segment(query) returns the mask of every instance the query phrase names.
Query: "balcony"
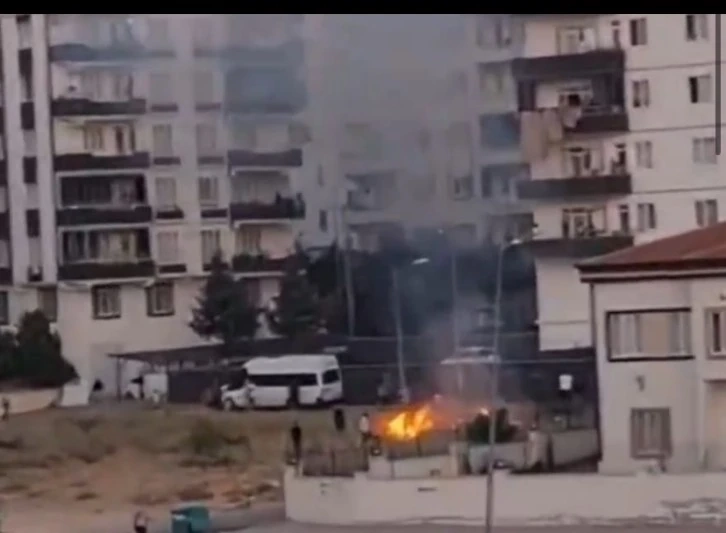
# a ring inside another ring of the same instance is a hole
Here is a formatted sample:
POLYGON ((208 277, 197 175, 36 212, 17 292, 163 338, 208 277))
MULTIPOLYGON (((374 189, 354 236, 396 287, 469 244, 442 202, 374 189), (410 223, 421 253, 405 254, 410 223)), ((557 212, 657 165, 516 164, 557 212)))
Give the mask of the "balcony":
POLYGON ((234 203, 230 204, 230 217, 232 221, 247 220, 273 220, 296 219, 304 218, 305 214, 305 205, 301 198, 287 198, 279 197, 274 202, 268 203, 257 202, 241 203, 234 203))
POLYGON ((130 278, 144 278, 154 276, 156 270, 154 262, 150 259, 139 259, 135 261, 103 262, 94 261, 84 262, 77 262, 59 265, 58 270, 58 279, 63 280, 119 279, 130 278))
POLYGON ((87 153, 64 154, 55 156, 54 161, 55 170, 59 172, 67 171, 100 170, 135 169, 141 169, 148 168, 150 164, 149 154, 144 152, 124 155, 98 155, 87 153))
POLYGON ((551 257, 580 259, 603 255, 632 246, 634 242, 633 236, 624 234, 616 234, 596 233, 590 236, 571 237, 537 238, 523 244, 530 252, 538 257, 546 258, 551 257))
POLYGON ((280 273, 284 272, 290 261, 291 257, 275 258, 271 258, 263 254, 251 255, 253 254, 237 254, 232 259, 232 268, 235 272, 244 273, 280 273))
POLYGON ((174 57, 174 51, 170 49, 151 49, 144 47, 141 43, 129 42, 100 46, 77 42, 50 46, 49 57, 52 62, 87 62, 100 61, 107 62, 120 61, 118 62, 137 60, 147 58, 169 58, 174 57))
POLYGON ((131 205, 127 206, 87 206, 65 207, 57 210, 57 226, 64 226, 87 225, 100 224, 134 224, 149 223, 152 219, 152 210, 150 206, 146 205, 131 205))
POLYGON ((576 123, 573 127, 565 127, 565 132, 579 134, 604 133, 616 133, 629 131, 629 118, 626 110, 623 105, 592 106, 582 107, 581 114, 576 123))
POLYGON ((84 98, 65 98, 52 101, 52 114, 55 116, 98 116, 121 115, 139 115, 146 113, 146 100, 136 98, 125 101, 109 101, 105 102, 92 100, 84 98))
POLYGON ((263 65, 268 64, 281 65, 298 65, 304 60, 304 46, 301 40, 297 39, 277 46, 238 46, 231 44, 220 47, 195 47, 194 54, 199 57, 214 57, 236 63, 258 64, 263 65))
POLYGON ((228 164, 232 167, 246 166, 257 167, 300 167, 303 163, 303 155, 301 149, 291 149, 286 151, 263 153, 245 150, 230 150, 228 153, 228 164))
POLYGON ((541 81, 574 78, 600 77, 606 74, 623 74, 625 67, 625 52, 621 49, 600 49, 587 52, 515 59, 512 63, 513 76, 519 81, 537 80, 541 81))
POLYGON ((632 193, 632 179, 629 173, 616 171, 611 173, 561 178, 537 179, 521 181, 517 184, 517 191, 519 199, 532 200, 556 200, 592 196, 609 196, 626 195, 632 193))

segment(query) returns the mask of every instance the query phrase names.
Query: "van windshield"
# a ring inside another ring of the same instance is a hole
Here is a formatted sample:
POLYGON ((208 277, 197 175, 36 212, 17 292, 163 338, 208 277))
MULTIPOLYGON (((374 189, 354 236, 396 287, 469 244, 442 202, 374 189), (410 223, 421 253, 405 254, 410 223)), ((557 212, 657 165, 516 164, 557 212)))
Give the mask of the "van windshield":
POLYGON ((338 369, 332 369, 324 372, 322 376, 322 380, 324 384, 328 384, 335 383, 340 381, 340 375, 338 369))
POLYGON ((298 373, 294 374, 249 374, 249 378, 255 386, 262 387, 287 387, 296 384, 299 386, 314 386, 318 384, 316 374, 312 373, 298 373))

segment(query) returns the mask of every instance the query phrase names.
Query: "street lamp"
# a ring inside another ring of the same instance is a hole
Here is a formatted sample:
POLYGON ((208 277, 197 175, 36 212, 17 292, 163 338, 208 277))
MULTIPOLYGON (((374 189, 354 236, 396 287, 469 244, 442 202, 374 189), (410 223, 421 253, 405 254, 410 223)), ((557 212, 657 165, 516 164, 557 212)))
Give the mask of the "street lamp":
MULTIPOLYGON (((499 245, 498 251, 494 309, 494 330, 492 342, 492 354, 490 366, 491 394, 491 405, 489 411, 489 423, 488 434, 489 450, 487 468, 485 517, 485 533, 492 533, 493 519, 494 477, 494 454, 496 442, 496 418, 499 401, 499 376, 501 363, 500 350, 501 310, 502 301, 502 287, 504 259, 506 251, 522 243, 522 238, 514 238, 499 245)), ((530 236, 536 234, 536 225, 531 231, 530 236)))
POLYGON ((419 257, 402 266, 391 268, 392 274, 392 304, 394 315, 397 357, 399 392, 399 397, 403 403, 407 403, 410 399, 405 373, 403 335, 401 301, 401 294, 399 280, 399 270, 411 266, 418 266, 428 263, 429 259, 425 257, 419 257))

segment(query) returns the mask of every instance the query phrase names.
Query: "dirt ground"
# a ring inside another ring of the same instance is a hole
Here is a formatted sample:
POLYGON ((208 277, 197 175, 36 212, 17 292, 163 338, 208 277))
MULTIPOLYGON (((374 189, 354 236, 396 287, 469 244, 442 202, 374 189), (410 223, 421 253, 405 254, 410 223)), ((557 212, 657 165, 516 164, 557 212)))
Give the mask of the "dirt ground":
MULTIPOLYGON (((104 524, 118 524, 119 517, 131 517, 136 510, 144 508, 153 517, 168 520, 169 509, 183 502, 202 501, 213 507, 242 508, 260 503, 280 500, 282 495, 280 480, 289 427, 296 416, 300 422, 306 442, 323 442, 333 438, 332 414, 328 411, 222 413, 203 408, 168 408, 154 409, 136 405, 112 405, 79 409, 51 410, 12 417, 0 424, 0 499, 3 533, 60 533, 83 530, 91 526, 100 533, 108 529, 104 524)), ((352 431, 356 427, 358 411, 348 410, 348 426, 352 431)))

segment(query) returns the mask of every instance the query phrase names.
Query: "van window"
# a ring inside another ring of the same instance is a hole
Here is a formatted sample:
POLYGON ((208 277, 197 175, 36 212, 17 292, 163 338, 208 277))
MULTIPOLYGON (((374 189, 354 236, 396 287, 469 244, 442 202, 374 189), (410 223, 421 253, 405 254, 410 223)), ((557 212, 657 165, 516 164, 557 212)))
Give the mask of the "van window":
POLYGON ((322 378, 324 384, 336 383, 336 382, 340 381, 339 371, 335 369, 331 369, 324 372, 322 378))
POLYGON ((296 382, 299 386, 313 386, 317 385, 317 379, 316 374, 310 373, 301 373, 299 374, 259 374, 249 375, 250 379, 256 386, 263 387, 287 387, 296 382))

